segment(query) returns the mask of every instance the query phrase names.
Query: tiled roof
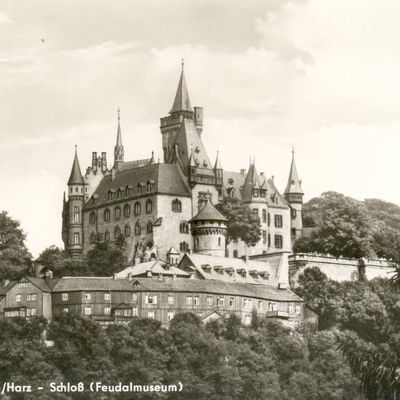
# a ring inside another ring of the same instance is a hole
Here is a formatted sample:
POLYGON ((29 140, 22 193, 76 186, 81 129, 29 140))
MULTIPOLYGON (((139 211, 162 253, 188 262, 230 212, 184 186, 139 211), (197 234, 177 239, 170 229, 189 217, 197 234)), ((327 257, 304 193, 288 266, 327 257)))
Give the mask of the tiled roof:
POLYGON ((79 290, 94 291, 98 290, 100 291, 115 290, 119 290, 123 291, 128 290, 132 290, 132 282, 127 279, 115 279, 108 277, 65 277, 58 279, 52 290, 54 292, 81 291, 79 290))
POLYGON ((82 185, 84 184, 84 180, 81 171, 77 154, 77 150, 75 148, 75 154, 70 176, 67 184, 69 185, 73 185, 77 184, 82 185))
POLYGON ((285 193, 304 194, 303 190, 302 190, 296 167, 294 155, 294 150, 292 153, 292 160, 289 175, 288 182, 285 191, 285 193))
POLYGON ((226 222, 227 220, 214 206, 210 201, 207 201, 207 202, 203 208, 199 211, 197 215, 192 218, 191 221, 221 221, 226 222))
POLYGON ((151 260, 151 261, 140 263, 136 265, 128 267, 121 271, 115 274, 115 279, 120 279, 127 278, 129 273, 133 277, 143 275, 150 271, 155 274, 169 276, 175 275, 188 278, 189 274, 182 270, 172 266, 167 269, 165 267, 166 263, 160 260, 151 260))
POLYGON ((279 263, 273 263, 262 261, 250 260, 246 261, 240 258, 234 258, 195 254, 185 254, 181 262, 178 267, 185 265, 185 261, 189 259, 196 270, 204 279, 208 280, 213 279, 228 282, 236 282, 256 284, 269 285, 274 287, 278 287, 278 275, 279 263), (270 279, 263 279, 264 274, 268 275, 270 279))
POLYGON ((187 86, 185 77, 183 68, 182 70, 177 90, 172 109, 171 109, 170 113, 182 111, 193 111, 190 102, 187 86))
MULTIPOLYGON (((137 187, 139 183, 145 184, 149 181, 154 181, 154 187, 149 194, 159 193, 160 194, 167 194, 181 196, 190 196, 190 189, 187 184, 183 175, 180 171, 178 166, 174 164, 154 164, 143 167, 119 171, 112 180, 112 175, 105 176, 97 188, 94 194, 96 201, 95 205, 99 205, 108 201, 108 192, 113 190, 115 191, 122 187, 131 186, 133 189, 133 197, 137 195, 137 187)), ((93 204, 88 201, 89 208, 93 204)))

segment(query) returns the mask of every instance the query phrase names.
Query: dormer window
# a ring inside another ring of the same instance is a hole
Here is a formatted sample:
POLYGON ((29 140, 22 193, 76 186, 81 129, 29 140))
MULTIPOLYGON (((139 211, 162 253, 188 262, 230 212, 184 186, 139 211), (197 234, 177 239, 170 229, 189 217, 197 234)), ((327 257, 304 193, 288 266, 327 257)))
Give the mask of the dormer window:
POLYGON ((109 191, 108 194, 108 200, 112 200, 113 195, 112 191, 109 191))
POLYGON ((257 189, 253 189, 253 197, 259 197, 259 190, 257 189))

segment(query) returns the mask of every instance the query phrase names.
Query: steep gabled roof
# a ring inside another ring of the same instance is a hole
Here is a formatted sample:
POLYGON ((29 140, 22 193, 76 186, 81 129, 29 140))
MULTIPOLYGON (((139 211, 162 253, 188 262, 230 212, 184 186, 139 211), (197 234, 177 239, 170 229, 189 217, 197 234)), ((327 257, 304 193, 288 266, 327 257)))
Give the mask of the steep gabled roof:
POLYGON ((70 185, 82 185, 84 184, 84 180, 81 171, 77 154, 77 149, 75 146, 75 154, 70 176, 67 184, 70 185))
POLYGON ((192 218, 191 221, 221 221, 226 222, 227 220, 212 204, 209 200, 207 202, 203 208, 199 211, 197 215, 192 218))
POLYGON ((172 109, 171 109, 170 113, 172 113, 182 111, 188 111, 193 112, 190 101, 183 67, 182 65, 182 70, 177 90, 172 109))
POLYGON ((292 151, 292 160, 289 175, 288 182, 284 193, 287 194, 291 193, 294 194, 304 194, 303 190, 302 190, 300 181, 298 175, 296 166, 295 162, 294 151, 292 151))
POLYGON ((254 188, 258 189, 262 187, 262 183, 260 178, 256 170, 255 164, 254 163, 250 165, 244 184, 243 188, 242 197, 243 201, 251 201, 253 197, 253 190, 254 188))

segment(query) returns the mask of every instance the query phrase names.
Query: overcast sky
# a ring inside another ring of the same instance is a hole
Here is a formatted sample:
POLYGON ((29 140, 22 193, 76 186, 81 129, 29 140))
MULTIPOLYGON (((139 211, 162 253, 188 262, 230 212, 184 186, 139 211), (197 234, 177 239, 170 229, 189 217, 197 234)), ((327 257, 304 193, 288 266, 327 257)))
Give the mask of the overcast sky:
POLYGON ((257 169, 274 176, 279 188, 284 189, 290 164, 292 143, 295 147, 297 165, 307 200, 328 190, 334 190, 359 199, 379 198, 399 204, 400 94, 400 2, 396 0, 253 0, 249 1, 219 0, 114 0, 34 0, 28 1, 0 0, 0 207, 19 220, 28 235, 27 244, 34 256, 51 244, 61 245, 61 217, 62 195, 69 175, 76 143, 82 168, 89 165, 92 151, 107 151, 111 163, 116 132, 117 106, 121 107, 121 121, 126 160, 149 157, 152 150, 161 158, 161 137, 158 120, 170 110, 180 74, 180 59, 185 58, 185 70, 192 104, 205 107, 205 123, 203 138, 211 160, 219 149, 223 168, 233 170, 248 167, 249 157, 255 157, 257 169))

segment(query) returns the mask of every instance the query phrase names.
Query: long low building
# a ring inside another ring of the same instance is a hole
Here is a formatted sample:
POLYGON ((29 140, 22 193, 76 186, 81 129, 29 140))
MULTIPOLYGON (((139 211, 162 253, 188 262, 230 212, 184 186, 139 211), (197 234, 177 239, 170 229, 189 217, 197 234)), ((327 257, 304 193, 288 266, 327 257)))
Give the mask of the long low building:
POLYGON ((315 322, 315 315, 306 308, 303 300, 290 290, 282 290, 258 284, 233 283, 216 280, 208 280, 165 278, 159 276, 155 278, 127 278, 121 279, 97 277, 65 277, 57 279, 42 279, 25 277, 7 284, 0 293, 0 317, 29 317, 37 315, 50 319, 55 315, 62 313, 76 313, 93 319, 103 324, 119 322, 127 322, 134 317, 143 317, 160 320, 164 326, 177 314, 183 312, 193 312, 206 322, 211 319, 223 317, 233 314, 238 315, 244 324, 249 324, 254 310, 262 317, 279 318, 287 325, 293 327, 305 320, 315 322))

